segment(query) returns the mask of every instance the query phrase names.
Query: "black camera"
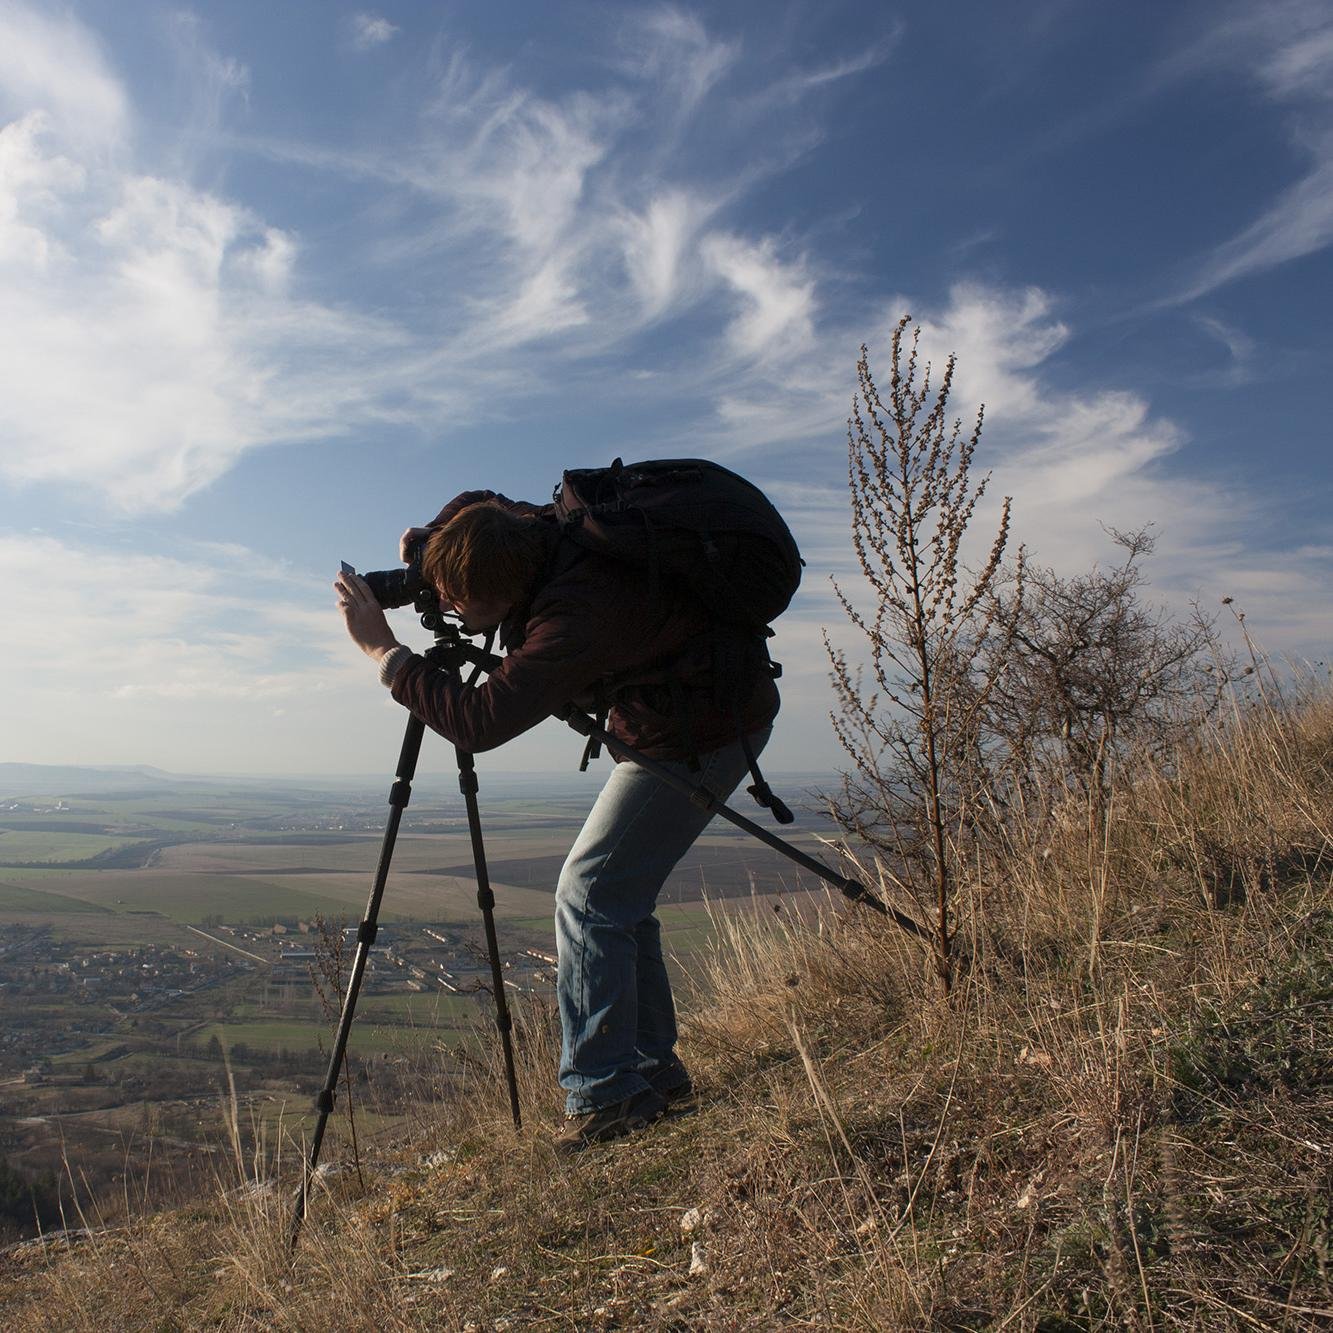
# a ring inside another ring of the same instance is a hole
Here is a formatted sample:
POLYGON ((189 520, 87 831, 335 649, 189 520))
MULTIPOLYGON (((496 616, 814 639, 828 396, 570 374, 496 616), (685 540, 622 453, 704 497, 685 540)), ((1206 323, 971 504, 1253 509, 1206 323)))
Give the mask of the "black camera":
POLYGON ((445 622, 436 590, 424 576, 421 565, 424 539, 408 547, 408 563, 406 568, 381 571, 370 571, 360 575, 366 582, 378 604, 386 610, 411 604, 419 615, 425 628, 435 631, 445 622))
POLYGON ((361 575, 369 587, 378 604, 386 610, 413 604, 418 611, 436 610, 438 605, 435 591, 423 574, 421 562, 424 543, 420 541, 408 547, 406 568, 366 572, 361 575))

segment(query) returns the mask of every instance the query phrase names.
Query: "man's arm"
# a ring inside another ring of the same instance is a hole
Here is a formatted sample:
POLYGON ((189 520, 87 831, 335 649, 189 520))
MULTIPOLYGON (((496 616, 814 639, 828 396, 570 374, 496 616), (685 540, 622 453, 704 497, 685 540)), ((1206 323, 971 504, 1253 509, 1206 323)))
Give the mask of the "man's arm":
POLYGON ((401 646, 392 631, 382 610, 366 582, 360 575, 340 571, 335 577, 333 587, 350 636, 360 649, 376 662, 381 664, 387 653, 401 646))
POLYGON ((585 606, 552 607, 530 620, 525 641, 479 687, 469 688, 455 677, 433 668, 417 654, 395 663, 391 687, 393 697, 445 738, 471 753, 495 749, 537 724, 557 709, 583 693, 606 671, 606 647, 597 629, 607 623, 585 606))

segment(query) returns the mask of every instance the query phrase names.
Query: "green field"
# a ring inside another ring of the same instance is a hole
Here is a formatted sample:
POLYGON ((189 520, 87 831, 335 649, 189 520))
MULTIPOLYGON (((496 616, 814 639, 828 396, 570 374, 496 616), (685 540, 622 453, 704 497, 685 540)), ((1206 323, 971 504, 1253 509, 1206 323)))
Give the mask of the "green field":
MULTIPOLYGON (((349 1050, 369 1057, 383 1052, 404 1053, 420 1051, 441 1042, 452 1043, 486 1017, 478 999, 451 997, 454 1005, 452 1021, 430 1026, 422 1025, 376 1023, 370 1015, 362 1013, 360 1005, 349 1038, 349 1050)), ((273 1051, 330 1050, 336 1023, 274 1019, 256 1019, 245 1022, 226 1021, 209 1024, 193 1034, 193 1042, 203 1047, 214 1035, 228 1049, 239 1043, 258 1050, 273 1051)))
POLYGON ((154 912, 180 922, 196 924, 211 916, 220 916, 227 921, 270 923, 277 917, 311 917, 318 913, 331 917, 347 911, 347 899, 330 893, 302 891, 284 883, 233 875, 166 873, 151 869, 140 871, 80 871, 57 877, 41 878, 43 896, 60 897, 85 905, 64 910, 109 910, 117 913, 154 912))
POLYGON ((142 841, 138 838, 67 832, 56 829, 50 831, 7 830, 0 828, 0 865, 11 865, 35 862, 54 864, 79 861, 142 841))
POLYGON ((107 913, 109 909, 92 902, 10 883, 0 882, 0 913, 41 916, 71 913, 107 913))

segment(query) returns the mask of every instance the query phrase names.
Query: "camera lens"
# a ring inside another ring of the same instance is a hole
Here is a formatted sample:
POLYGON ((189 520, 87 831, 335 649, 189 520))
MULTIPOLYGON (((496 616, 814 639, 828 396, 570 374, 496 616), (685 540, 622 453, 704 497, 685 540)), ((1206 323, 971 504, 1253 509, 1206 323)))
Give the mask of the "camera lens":
POLYGON ((385 609, 403 606, 413 602, 423 583, 418 570, 411 568, 403 570, 373 571, 367 572, 363 576, 378 604, 385 609))

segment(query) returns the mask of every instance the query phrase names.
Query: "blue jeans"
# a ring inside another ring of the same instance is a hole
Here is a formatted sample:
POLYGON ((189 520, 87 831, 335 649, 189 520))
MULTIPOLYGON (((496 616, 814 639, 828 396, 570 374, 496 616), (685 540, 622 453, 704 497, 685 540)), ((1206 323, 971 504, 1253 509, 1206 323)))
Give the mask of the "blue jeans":
MULTIPOLYGON (((623 1100, 649 1087, 646 1075, 675 1066, 676 1018, 654 907, 663 883, 711 819, 709 814, 635 763, 617 763, 567 857, 557 885, 555 919, 558 960, 557 990, 563 1037, 560 1076, 568 1114, 580 1115, 623 1100)), ((740 741, 699 756, 701 770, 692 774, 683 761, 666 765, 725 801, 747 770, 740 741)), ((748 738, 756 754, 764 747, 771 729, 765 728, 748 738)))

